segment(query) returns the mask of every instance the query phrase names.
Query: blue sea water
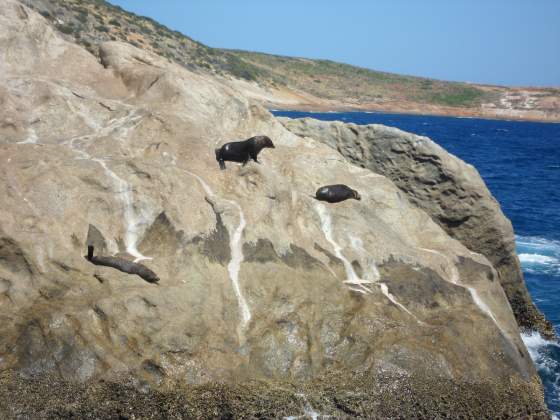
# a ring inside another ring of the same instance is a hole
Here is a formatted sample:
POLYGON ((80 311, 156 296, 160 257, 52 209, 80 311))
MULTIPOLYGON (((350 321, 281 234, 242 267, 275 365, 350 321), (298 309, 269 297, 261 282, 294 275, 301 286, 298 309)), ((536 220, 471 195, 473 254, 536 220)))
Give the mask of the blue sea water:
MULTIPOLYGON (((527 285, 535 303, 553 324, 560 336, 560 124, 475 119, 361 112, 339 113, 314 113, 290 111, 274 111, 274 115, 295 118, 311 117, 322 120, 337 120, 359 124, 382 124, 399 128, 406 131, 429 137, 450 152, 476 167, 507 216, 512 222, 516 235, 517 251, 521 261, 527 285)), ((522 336, 545 384, 546 401, 552 412, 560 417, 560 344, 543 340, 537 333, 522 336)))

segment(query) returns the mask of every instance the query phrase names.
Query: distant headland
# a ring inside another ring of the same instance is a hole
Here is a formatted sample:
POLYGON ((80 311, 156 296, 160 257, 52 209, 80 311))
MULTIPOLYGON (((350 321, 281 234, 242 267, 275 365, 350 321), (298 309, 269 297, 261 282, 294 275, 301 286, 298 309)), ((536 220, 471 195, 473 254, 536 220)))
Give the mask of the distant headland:
POLYGON ((69 40, 79 43, 96 55, 100 43, 108 41, 122 41, 155 53, 196 72, 229 78, 248 96, 271 108, 310 111, 345 111, 354 110, 517 120, 560 122, 560 88, 510 87, 443 81, 376 71, 331 61, 279 56, 247 51, 211 48, 163 25, 150 18, 139 16, 104 1, 99 1, 25 0, 26 4, 37 9, 45 17, 69 40))

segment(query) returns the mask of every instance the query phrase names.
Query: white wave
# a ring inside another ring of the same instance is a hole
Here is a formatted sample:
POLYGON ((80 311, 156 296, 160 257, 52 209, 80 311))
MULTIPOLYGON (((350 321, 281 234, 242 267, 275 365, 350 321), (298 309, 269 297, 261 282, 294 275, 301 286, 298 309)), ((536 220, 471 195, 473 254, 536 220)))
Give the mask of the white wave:
POLYGON ((539 253, 551 254, 553 255, 560 256, 560 241, 548 239, 540 237, 532 236, 516 236, 516 243, 518 250, 525 251, 527 250, 532 251, 539 251, 539 253))
POLYGON ((560 276, 560 241, 552 240, 540 237, 526 236, 516 236, 516 244, 517 252, 524 271, 528 273, 541 274, 547 274, 556 276, 560 276))
POLYGON ((533 360, 535 360, 538 356, 538 351, 544 347, 549 345, 560 348, 560 344, 555 341, 547 340, 541 336, 541 334, 535 331, 531 331, 530 333, 522 333, 521 336, 533 360))
MULTIPOLYGON (((527 348, 530 356, 538 370, 544 385, 547 390, 547 399, 549 404, 553 402, 557 407, 560 403, 560 361, 558 357, 560 350, 560 343, 544 339, 538 332, 534 332, 520 334, 527 348)), ((556 411, 553 415, 560 415, 560 412, 556 411)))
POLYGON ((519 258, 521 263, 534 264, 542 264, 544 265, 557 264, 560 262, 556 258, 549 256, 536 254, 521 253, 523 254, 519 254, 519 258))
MULTIPOLYGON (((546 390, 546 398, 548 404, 553 403, 556 407, 560 406, 560 344, 554 341, 546 340, 536 331, 531 331, 533 332, 520 334, 530 355, 538 370, 546 390)), ((552 418, 560 414, 560 410, 552 413, 552 418)))

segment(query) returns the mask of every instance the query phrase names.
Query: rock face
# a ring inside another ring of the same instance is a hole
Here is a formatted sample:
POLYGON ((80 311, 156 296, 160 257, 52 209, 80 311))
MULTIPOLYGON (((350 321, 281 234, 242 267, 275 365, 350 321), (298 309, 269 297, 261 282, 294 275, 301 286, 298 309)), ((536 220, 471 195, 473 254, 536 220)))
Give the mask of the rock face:
POLYGON ((550 338, 554 337, 554 329, 534 305, 527 290, 515 248, 514 235, 512 226, 489 191, 475 168, 450 154, 428 138, 404 132, 398 129, 375 124, 364 126, 339 122, 325 122, 307 118, 297 119, 280 118, 284 126, 297 135, 322 141, 338 151, 351 163, 388 177, 405 193, 411 202, 427 212, 435 222, 452 237, 458 240, 470 250, 484 255, 495 267, 519 325, 522 329, 535 329, 550 338))
POLYGON ((172 401, 188 406, 196 395, 213 416, 247 415, 248 406, 263 409, 252 416, 280 413, 303 392, 316 396, 314 408, 336 415, 388 415, 399 411, 399 394, 432 416, 454 410, 454 406, 434 402, 434 389, 465 389, 455 402, 468 415, 480 410, 491 415, 545 415, 541 386, 494 268, 485 256, 473 252, 448 234, 401 192, 389 178, 352 164, 325 143, 292 135, 267 111, 252 104, 234 88, 211 77, 194 74, 162 58, 121 43, 102 44, 100 61, 78 46, 59 39, 41 17, 14 0, 0 3, 0 174, 0 330, 0 385, 18 396, 11 405, 0 399, 2 416, 53 414, 83 404, 109 416, 98 403, 124 385, 156 393, 191 389, 172 401), (277 146, 258 155, 263 164, 231 165, 221 172, 213 155, 216 145, 258 134, 268 135, 277 146), (83 257, 90 242, 99 253, 141 262, 160 277, 157 285, 111 268, 92 265, 83 257), (319 185, 350 183, 363 197, 334 205, 316 202, 311 196, 319 185), (393 393, 388 406, 378 408, 389 388, 393 393), (204 387, 217 383, 222 391, 208 394, 204 387), (81 383, 74 393, 68 393, 67 381, 81 383), (31 411, 25 411, 26 398, 33 399, 31 411), (239 400, 257 402, 239 409, 239 400), (106 386, 99 379, 121 383, 106 386), (47 395, 57 389, 54 402, 47 395))

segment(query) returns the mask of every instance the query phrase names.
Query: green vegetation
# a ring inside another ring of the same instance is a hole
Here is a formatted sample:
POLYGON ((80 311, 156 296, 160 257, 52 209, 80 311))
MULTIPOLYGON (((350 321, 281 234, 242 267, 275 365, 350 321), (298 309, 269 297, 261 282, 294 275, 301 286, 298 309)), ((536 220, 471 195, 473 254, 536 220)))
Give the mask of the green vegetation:
POLYGON ((272 82, 279 82, 293 88, 307 92, 319 97, 352 102, 373 103, 385 100, 408 102, 417 102, 447 106, 458 106, 469 107, 476 106, 484 99, 488 99, 488 94, 480 89, 466 84, 445 82, 410 76, 399 75, 362 68, 326 60, 315 60, 286 57, 252 52, 233 50, 235 51, 224 51, 241 57, 246 63, 258 66, 272 82))
POLYGON ((428 101, 438 104, 455 107, 471 106, 479 101, 484 96, 484 92, 479 89, 472 87, 457 85, 459 86, 452 85, 447 89, 440 93, 435 93, 430 96, 428 101))
POLYGON ((73 34, 74 32, 74 26, 71 24, 59 24, 55 26, 59 31, 65 34, 73 34))
POLYGON ((265 87, 285 87, 310 94, 320 98, 330 99, 344 103, 365 104, 395 103, 401 106, 422 104, 453 107, 478 107, 482 102, 497 103, 499 95, 493 90, 463 83, 445 82, 431 79, 387 73, 330 61, 288 57, 245 51, 210 48, 149 18, 130 13, 103 0, 41 0, 38 10, 63 34, 74 39, 93 53, 98 53, 97 45, 108 40, 121 40, 137 47, 147 49, 194 71, 223 75, 256 82, 265 87), (45 10, 57 10, 50 13, 45 10))
POLYGON ((226 57, 226 62, 223 68, 226 72, 236 77, 248 80, 258 80, 263 72, 257 68, 257 67, 246 62, 242 59, 232 54, 227 54, 226 57))

